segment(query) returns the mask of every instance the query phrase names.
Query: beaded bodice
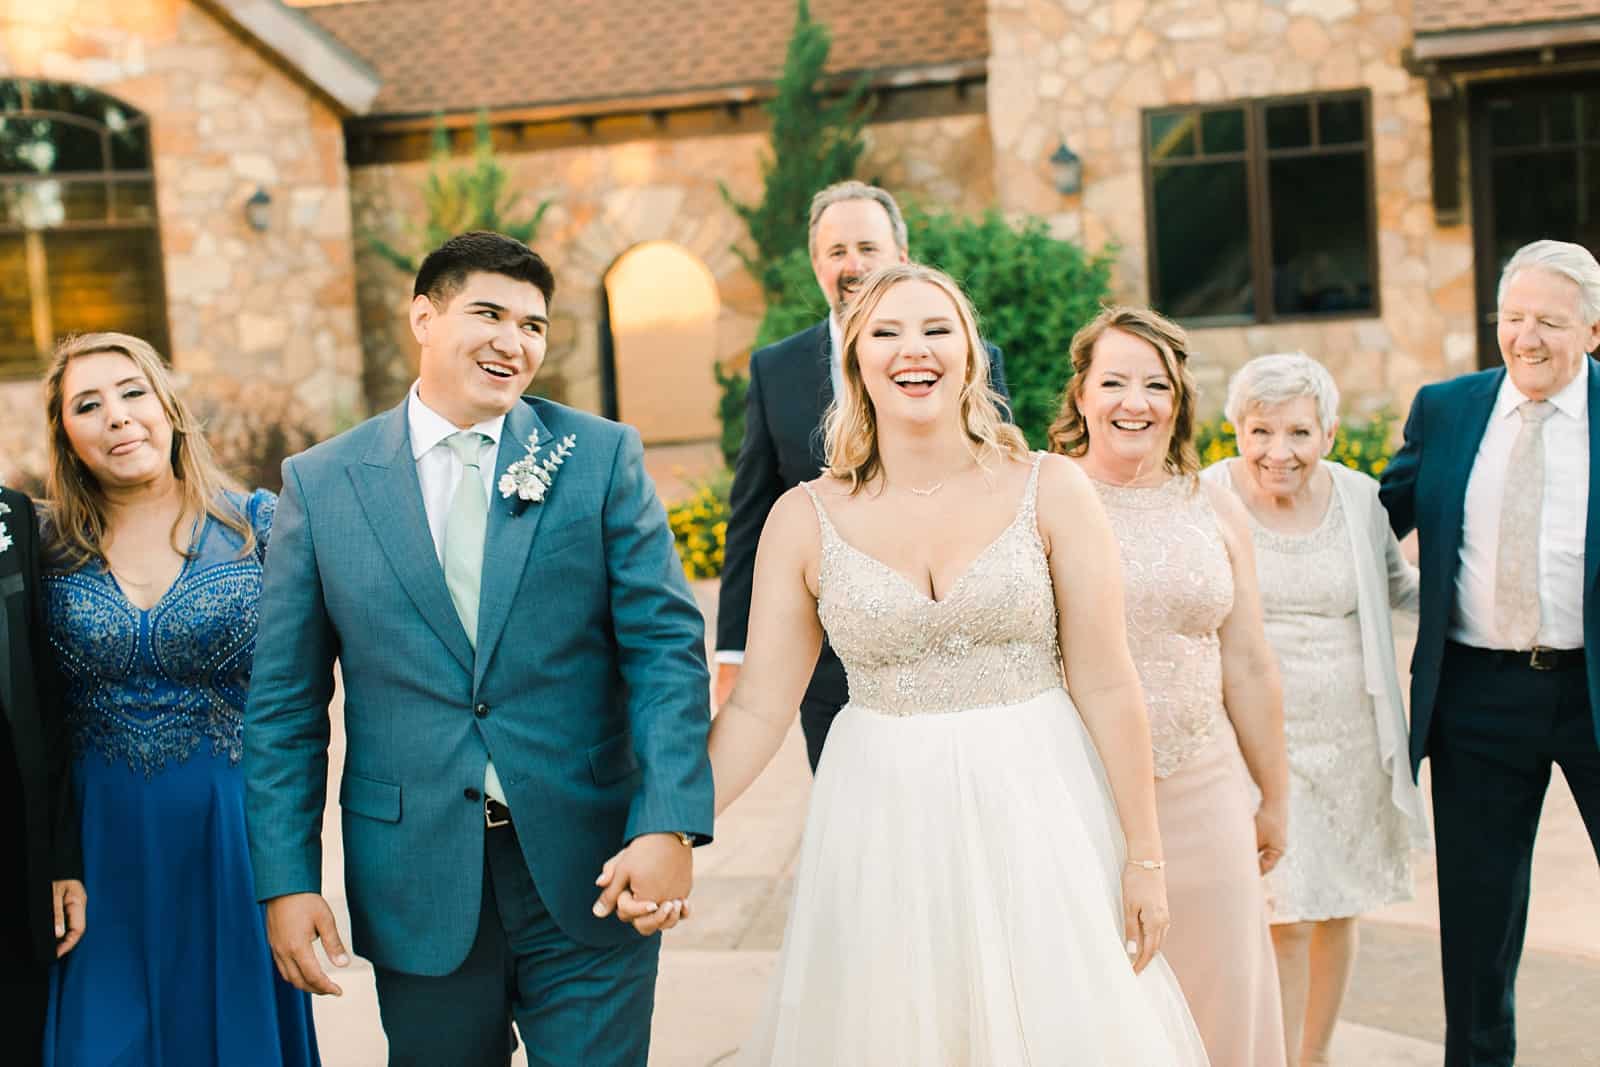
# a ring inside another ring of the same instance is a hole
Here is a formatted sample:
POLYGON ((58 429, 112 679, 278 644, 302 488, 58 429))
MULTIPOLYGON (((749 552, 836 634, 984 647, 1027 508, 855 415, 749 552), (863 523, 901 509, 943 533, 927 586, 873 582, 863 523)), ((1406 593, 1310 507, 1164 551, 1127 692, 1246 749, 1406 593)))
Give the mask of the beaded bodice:
POLYGON ((207 517, 175 582, 151 609, 134 607, 105 567, 94 564, 46 573, 43 583, 51 644, 64 675, 67 716, 75 755, 82 756, 92 748, 111 762, 125 762, 148 778, 169 761, 185 760, 203 743, 236 764, 242 756, 242 719, 252 666, 264 553, 277 498, 262 489, 248 497, 231 497, 251 522, 257 537, 256 551, 240 557, 241 539, 223 524, 207 517))
POLYGON ((904 715, 953 712, 972 708, 1017 703, 1062 684, 1054 593, 1037 521, 1036 500, 1040 456, 1035 456, 1020 508, 1012 522, 971 563, 941 600, 934 600, 885 563, 851 546, 838 535, 813 487, 804 485, 817 508, 821 533, 818 611, 831 643, 846 668, 851 705, 885 714, 904 715))
POLYGON ((1167 777, 1210 741, 1217 716, 1222 712, 1222 674, 1218 629, 1233 608, 1233 584, 1230 560, 1216 516, 1203 488, 1192 478, 1175 477, 1156 487, 1119 487, 1095 482, 1119 544, 1123 565, 1128 642, 1143 685, 1148 709, 1156 777, 1167 777))

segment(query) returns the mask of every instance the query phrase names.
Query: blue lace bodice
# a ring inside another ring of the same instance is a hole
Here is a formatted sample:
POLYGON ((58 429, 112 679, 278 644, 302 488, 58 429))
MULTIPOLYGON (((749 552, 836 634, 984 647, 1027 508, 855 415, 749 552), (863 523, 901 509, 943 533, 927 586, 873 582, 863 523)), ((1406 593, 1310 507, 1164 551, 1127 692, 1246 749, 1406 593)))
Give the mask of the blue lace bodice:
POLYGON ((247 496, 228 494, 250 520, 257 536, 256 552, 241 556, 242 539, 225 525, 207 517, 188 560, 170 589, 147 611, 131 604, 106 568, 91 563, 74 571, 51 571, 43 578, 50 639, 65 679, 67 713, 75 756, 96 750, 110 762, 125 762, 148 778, 169 761, 184 761, 203 743, 236 765, 242 756, 242 718, 249 685, 257 627, 262 565, 277 497, 264 489, 247 496))

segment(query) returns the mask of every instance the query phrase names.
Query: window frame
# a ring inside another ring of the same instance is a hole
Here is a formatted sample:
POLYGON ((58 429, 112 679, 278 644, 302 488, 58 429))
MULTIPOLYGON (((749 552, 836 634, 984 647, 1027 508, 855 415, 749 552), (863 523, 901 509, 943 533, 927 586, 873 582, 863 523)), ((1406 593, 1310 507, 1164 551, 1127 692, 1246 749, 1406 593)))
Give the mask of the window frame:
POLYGON ((1244 113, 1244 150, 1196 155, 1206 162, 1244 162, 1254 314, 1187 315, 1180 321, 1194 327, 1251 326, 1284 323, 1316 323, 1372 319, 1382 317, 1375 165, 1374 121, 1371 89, 1362 87, 1344 90, 1328 90, 1151 107, 1140 109, 1141 166, 1144 186, 1146 266, 1150 304, 1159 310, 1163 307, 1154 178, 1158 169, 1188 165, 1181 161, 1158 163, 1152 159, 1151 122, 1160 116, 1199 117, 1208 112, 1237 110, 1244 113), (1276 159, 1352 154, 1359 152, 1364 157, 1368 273, 1372 288, 1372 307, 1360 310, 1279 314, 1274 302, 1272 284, 1272 252, 1273 220, 1271 216, 1269 166, 1276 159), (1298 103, 1309 104, 1311 146, 1268 149, 1266 135, 1267 111, 1274 106, 1298 103), (1363 140, 1334 146, 1321 145, 1319 103, 1354 99, 1363 104, 1363 140))
MULTIPOLYGON (((26 247, 28 259, 43 255, 43 242, 50 233, 114 233, 126 231, 147 232, 150 236, 149 285, 159 334, 143 338, 170 358, 168 350, 171 334, 165 277, 165 263, 155 169, 155 153, 150 116, 120 98, 89 84, 48 78, 3 77, 0 82, 18 86, 21 105, 15 109, 0 108, 0 118, 8 120, 42 119, 95 132, 100 142, 100 168, 35 174, 0 172, 0 195, 53 181, 62 188, 63 201, 71 187, 100 187, 105 193, 105 218, 64 220, 41 228, 31 228, 0 215, 0 236, 34 238, 39 247, 26 247), (139 170, 117 168, 112 140, 117 131, 109 124, 82 114, 34 106, 29 98, 34 84, 79 88, 117 106, 126 116, 130 127, 142 127, 147 167, 139 170), (147 218, 121 217, 118 187, 146 184, 150 191, 147 218)), ((48 324, 49 344, 36 353, 33 363, 0 359, 0 381, 36 381, 46 368, 51 350, 63 335, 52 317, 48 324)), ((33 326, 36 346, 40 335, 40 308, 30 280, 29 313, 33 326)), ((49 266, 43 267, 46 284, 50 279, 49 266)))

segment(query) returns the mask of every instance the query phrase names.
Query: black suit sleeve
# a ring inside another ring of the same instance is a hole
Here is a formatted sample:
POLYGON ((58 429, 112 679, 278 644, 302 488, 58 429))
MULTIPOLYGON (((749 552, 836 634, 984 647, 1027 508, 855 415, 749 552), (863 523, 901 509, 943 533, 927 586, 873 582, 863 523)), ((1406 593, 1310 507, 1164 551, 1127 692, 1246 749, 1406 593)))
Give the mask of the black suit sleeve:
POLYGON ((60 673, 48 642, 42 590, 39 528, 31 501, 23 504, 26 511, 25 571, 30 583, 29 606, 29 639, 34 681, 35 701, 40 723, 50 811, 49 823, 51 836, 51 880, 83 879, 80 825, 71 778, 71 763, 60 673))
POLYGON ((1403 431, 1403 443, 1399 451, 1390 459, 1381 476, 1379 496, 1389 518, 1390 525, 1397 537, 1403 538, 1416 527, 1415 485, 1420 463, 1423 438, 1424 410, 1428 390, 1424 389, 1415 397, 1403 431))
POLYGON ((716 648, 720 651, 743 651, 746 641, 755 556, 759 538, 769 512, 784 491, 776 444, 766 419, 760 361, 751 360, 745 427, 730 494, 731 512, 725 539, 724 562, 719 595, 716 648))
MULTIPOLYGON (((991 388, 1009 405, 1010 399, 1008 387, 1006 382, 1002 350, 996 345, 986 343, 990 359, 990 380, 991 388)), ((1009 417, 1008 411, 1008 421, 1012 421, 1009 417)))

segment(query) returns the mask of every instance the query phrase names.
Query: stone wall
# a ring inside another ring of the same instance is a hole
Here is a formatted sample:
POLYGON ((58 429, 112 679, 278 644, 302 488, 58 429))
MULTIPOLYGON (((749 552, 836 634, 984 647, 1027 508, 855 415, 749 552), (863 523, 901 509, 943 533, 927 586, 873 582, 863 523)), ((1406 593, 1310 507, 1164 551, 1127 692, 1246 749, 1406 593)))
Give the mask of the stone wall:
POLYGON ((1116 293, 1125 302, 1148 299, 1141 109, 1327 90, 1370 89, 1372 99, 1381 317, 1351 320, 1193 330, 1206 409, 1220 409, 1227 373, 1255 354, 1302 348, 1331 367, 1352 411, 1387 406, 1403 412, 1420 384, 1476 368, 1471 238, 1468 226, 1438 227, 1431 205, 1429 119, 1424 83, 1405 72, 1400 58, 1411 37, 1411 0, 990 0, 989 24, 992 49, 988 89, 998 197, 1004 210, 1045 215, 1056 232, 1096 248, 1117 245, 1116 293), (1064 138, 1084 160, 1083 193, 1063 198, 1051 183, 1047 157, 1064 138))
MULTIPOLYGON (((758 198, 761 187, 760 157, 766 150, 765 134, 738 133, 551 148, 525 154, 499 153, 526 208, 546 200, 552 204, 533 244, 550 263, 557 277, 549 355, 535 387, 576 406, 598 411, 601 400, 600 339, 605 274, 624 252, 647 241, 672 241, 704 263, 715 281, 719 302, 716 359, 737 366, 748 353, 763 314, 762 296, 732 249, 747 237, 742 223, 721 198, 719 180, 744 202, 758 198)), ((430 164, 421 161, 360 166, 351 172, 352 203, 358 236, 357 270, 367 393, 374 408, 397 402, 415 373, 415 346, 404 318, 413 281, 368 247, 368 235, 411 251, 423 211, 420 190, 430 164)), ((860 174, 883 181, 896 194, 912 194, 928 205, 976 213, 993 203, 993 169, 985 116, 969 114, 893 121, 870 126, 860 174)), ((686 387, 685 403, 715 405, 716 384, 708 378, 686 387)))
MULTIPOLYGON (((304 419, 325 428, 362 410, 349 202, 341 120, 329 103, 189 0, 59 0, 48 4, 13 4, 0 9, 0 77, 40 78, 83 83, 149 114, 173 367, 196 388, 270 380, 293 390, 304 419), (242 206, 259 186, 272 198, 270 226, 263 233, 248 227, 242 206)), ((0 383, 0 475, 43 467, 42 412, 37 382, 0 383)))

